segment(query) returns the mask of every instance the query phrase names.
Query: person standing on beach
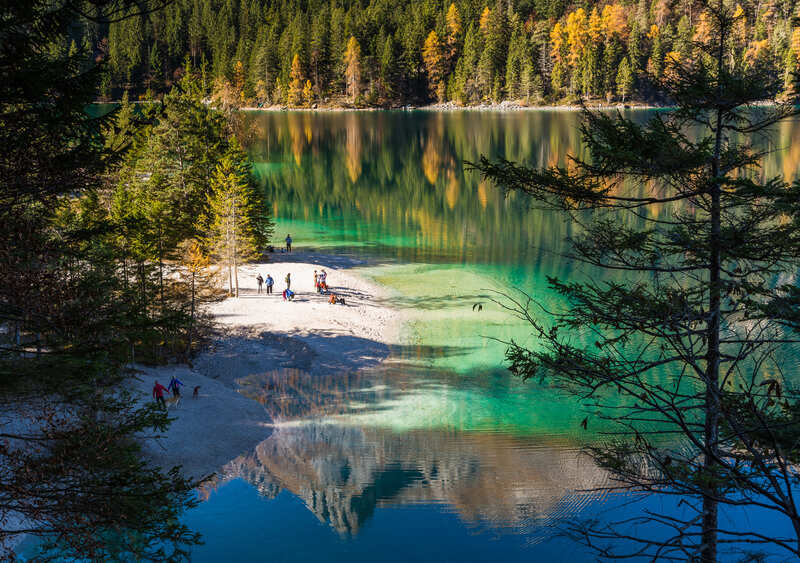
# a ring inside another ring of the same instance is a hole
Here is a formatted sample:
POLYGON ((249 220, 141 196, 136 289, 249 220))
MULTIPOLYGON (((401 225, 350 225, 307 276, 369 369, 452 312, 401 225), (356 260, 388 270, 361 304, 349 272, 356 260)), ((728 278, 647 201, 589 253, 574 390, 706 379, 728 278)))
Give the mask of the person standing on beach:
POLYGON ((171 389, 174 398, 180 398, 180 391, 179 386, 184 385, 177 378, 173 376, 168 384, 167 389, 171 389))
POLYGON ((286 243, 286 251, 290 253, 292 252, 292 239, 290 234, 287 234, 285 241, 286 243))
POLYGON ((318 270, 314 270, 314 286, 315 290, 319 293, 319 277, 317 271, 318 270))
POLYGON ((266 280, 266 281, 267 294, 271 294, 273 293, 272 289, 274 284, 274 281, 270 274, 268 274, 266 280))
POLYGON ((287 290, 290 289, 291 280, 290 275, 292 274, 288 273, 287 274, 285 280, 286 284, 286 288, 287 290))
POLYGON ((260 273, 259 272, 256 279, 258 284, 258 288, 257 293, 260 294, 263 292, 262 288, 264 280, 260 273))
POLYGON ((155 381, 153 389, 152 394, 157 403, 158 403, 164 408, 166 408, 166 405, 163 394, 167 389, 157 381, 155 381))
POLYGON ((320 274, 319 277, 319 291, 321 292, 325 291, 326 292, 328 291, 327 280, 327 274, 325 270, 323 269, 320 274))

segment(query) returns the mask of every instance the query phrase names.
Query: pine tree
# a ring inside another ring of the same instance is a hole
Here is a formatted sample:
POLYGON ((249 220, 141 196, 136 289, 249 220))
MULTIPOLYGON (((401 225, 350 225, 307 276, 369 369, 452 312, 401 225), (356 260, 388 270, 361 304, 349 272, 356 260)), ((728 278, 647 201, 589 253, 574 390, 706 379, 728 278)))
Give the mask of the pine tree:
POLYGON ((256 230, 251 218, 255 204, 249 178, 236 164, 232 156, 228 155, 219 163, 212 180, 212 192, 208 198, 208 222, 207 244, 213 254, 228 271, 229 291, 230 296, 239 297, 238 270, 239 266, 257 255, 257 239, 256 230))
POLYGON ((468 103, 480 100, 479 88, 477 77, 477 69, 481 54, 481 39, 480 34, 472 23, 468 28, 465 37, 463 54, 456 66, 456 80, 455 84, 456 96, 462 103, 468 103))
POLYGON ((654 24, 649 35, 652 42, 651 54, 648 61, 648 73, 658 81, 662 76, 664 61, 664 51, 662 41, 662 35, 658 27, 654 24))
POLYGON ((536 309, 534 297, 510 297, 506 305, 531 323, 538 345, 530 350, 511 342, 507 355, 511 371, 524 379, 540 378, 574 393, 592 413, 582 423, 585 429, 595 417, 617 426, 611 439, 588 448, 600 466, 610 471, 618 487, 672 497, 682 510, 665 514, 650 511, 622 522, 587 522, 574 525, 575 534, 606 558, 674 558, 711 562, 730 557, 759 557, 746 551, 751 544, 773 544, 794 557, 800 556, 800 511, 794 499, 800 414, 796 393, 784 393, 785 381, 772 370, 781 363, 782 347, 800 345, 800 289, 784 280, 800 258, 800 184, 765 176, 757 169, 764 155, 737 134, 760 134, 798 111, 789 103, 778 103, 783 81, 765 68, 744 69, 730 60, 730 36, 739 16, 721 1, 706 6, 710 32, 705 43, 695 44, 703 56, 689 62, 673 59, 661 85, 678 105, 674 112, 652 115, 644 124, 617 114, 585 111, 582 133, 589 155, 574 160, 570 168, 527 169, 508 162, 483 159, 476 167, 502 187, 527 194, 540 204, 567 212, 582 232, 572 238, 572 257, 577 261, 627 275, 604 279, 550 279, 551 288, 565 299, 564 309, 536 309), (733 514, 758 505, 787 519, 794 533, 787 538, 730 528, 733 514), (750 106, 758 100, 772 100, 774 104, 754 112, 750 106), (733 511, 727 518, 720 515, 720 508, 733 511))
MULTIPOLYGON (((111 240, 116 230, 99 195, 128 141, 105 137, 113 115, 95 118, 87 112, 104 71, 79 53, 47 50, 48 45, 66 45, 85 6, 33 0, 4 4, 0 64, 4 79, 0 85, 0 172, 0 324, 8 328, 0 338, 0 398, 4 411, 19 424, 4 426, 0 458, 0 522, 23 518, 23 527, 0 526, 0 559, 14 559, 6 543, 24 532, 43 540, 45 547, 56 547, 61 560, 116 560, 183 559, 199 538, 180 523, 182 509, 193 506, 193 482, 175 471, 163 472, 143 461, 136 435, 168 426, 165 414, 151 405, 140 405, 122 392, 127 380, 120 367, 129 360, 125 342, 155 329, 132 310, 132 296, 120 278, 123 270, 111 240)), ((135 1, 94 2, 91 13, 101 21, 114 18, 114 52, 121 57, 115 71, 126 75, 142 61, 128 57, 141 46, 141 35, 126 45, 116 39, 138 26, 140 18, 127 16, 142 6, 135 1)))
POLYGON ((202 243, 196 239, 190 239, 183 242, 180 249, 181 263, 184 269, 184 277, 187 288, 189 307, 189 319, 187 329, 187 342, 185 354, 187 358, 191 357, 195 340, 197 320, 197 312, 199 305, 215 300, 218 293, 214 290, 216 283, 216 272, 211 266, 209 257, 204 251, 202 243))
POLYGON ((396 72, 397 59, 395 52, 395 45, 391 34, 389 34, 384 41, 380 59, 380 85, 385 99, 390 99, 395 95, 396 72))
POLYGON ((625 101, 625 97, 629 94, 633 86, 634 80, 630 65, 627 57, 624 57, 620 63, 618 72, 616 78, 617 93, 621 96, 623 102, 625 101))

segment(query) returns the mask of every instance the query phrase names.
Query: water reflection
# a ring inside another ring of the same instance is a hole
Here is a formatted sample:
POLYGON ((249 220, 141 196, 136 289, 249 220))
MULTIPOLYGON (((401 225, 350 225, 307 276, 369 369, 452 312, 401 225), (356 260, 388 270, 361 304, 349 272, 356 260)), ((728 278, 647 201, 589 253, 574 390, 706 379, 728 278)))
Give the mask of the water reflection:
MULTIPOLYGON (((282 202, 279 217, 282 221, 306 221, 334 232, 340 241, 372 242, 380 246, 380 251, 406 261, 522 264, 537 256, 537 248, 551 251, 553 257, 545 266, 554 271, 558 270, 564 238, 570 234, 570 226, 561 215, 532 209, 517 194, 506 195, 482 181, 478 174, 465 169, 465 161, 475 161, 482 155, 501 157, 537 166, 568 165, 568 155, 586 156, 580 141, 579 114, 572 112, 411 112, 327 112, 270 112, 247 115, 254 134, 247 148, 257 164, 255 172, 270 200, 282 202)), ((754 139, 755 147, 768 151, 760 174, 769 177, 781 174, 790 179, 797 177, 800 154, 800 129, 789 119, 776 126, 771 136, 754 139)), ((642 111, 629 113, 636 119, 646 120, 651 113, 642 111)), ((544 265, 538 259, 534 271, 544 265)))
MULTIPOLYGON (((512 380, 502 369, 504 343, 512 338, 522 345, 535 346, 527 327, 487 301, 492 291, 525 290, 550 306, 558 297, 547 292, 546 276, 600 278, 601 272, 561 259, 575 227, 558 214, 534 209, 515 194, 505 195, 463 166, 483 154, 540 166, 568 165, 567 154, 582 156, 577 114, 557 112, 494 113, 462 112, 290 113, 253 114, 247 117, 256 133, 247 147, 256 162, 256 175, 271 202, 281 230, 285 227, 302 246, 377 260, 366 272, 394 291, 393 304, 410 312, 405 347, 393 350, 392 363, 377 372, 319 377, 296 371, 252 375, 247 382, 248 392, 263 403, 276 423, 274 434, 255 450, 229 464, 224 479, 247 479, 268 499, 288 490, 321 520, 344 535, 357 535, 381 508, 424 504, 444 507, 468 523, 516 532, 534 542, 551 523, 575 514, 594 498, 579 492, 606 483, 606 476, 577 453, 582 440, 592 439, 601 428, 578 433, 584 413, 550 390, 512 380), (479 299, 487 304, 479 315, 470 306, 479 299)), ((800 160, 800 128, 789 120, 777 126, 772 137, 753 140, 767 154, 758 175, 796 177, 800 160)), ((659 216, 670 211, 663 208, 649 211, 659 216)), ((648 112, 630 114, 646 120, 648 112)), ((616 193, 632 189, 621 183, 616 193)), ((586 336, 575 334, 576 344, 586 336)))
POLYGON ((477 160, 481 154, 515 158, 564 164, 563 135, 577 143, 574 118, 552 120, 548 114, 528 114, 533 123, 510 119, 502 114, 381 113, 320 113, 258 113, 248 116, 256 133, 248 148, 256 163, 256 174, 271 200, 282 202, 279 217, 283 221, 306 221, 329 228, 339 224, 341 238, 360 242, 368 239, 382 246, 382 250, 404 260, 506 261, 519 259, 521 249, 561 239, 568 232, 559 217, 532 221, 527 209, 480 180, 477 174, 464 170, 464 160, 477 160))
POLYGON ((242 381, 248 394, 262 403, 275 421, 274 433, 251 453, 235 459, 224 469, 224 479, 241 478, 253 484, 265 498, 274 498, 284 489, 299 497, 318 518, 344 535, 356 534, 380 506, 440 503, 470 524, 531 534, 544 525, 570 515, 598 496, 579 492, 605 484, 607 476, 578 452, 576 442, 565 432, 558 435, 541 426, 535 433, 518 432, 523 428, 536 431, 536 425, 504 425, 487 410, 499 407, 516 408, 507 396, 485 385, 454 387, 445 374, 421 381, 404 369, 405 376, 391 370, 331 377, 315 377, 298 370, 284 370, 251 376, 242 381))

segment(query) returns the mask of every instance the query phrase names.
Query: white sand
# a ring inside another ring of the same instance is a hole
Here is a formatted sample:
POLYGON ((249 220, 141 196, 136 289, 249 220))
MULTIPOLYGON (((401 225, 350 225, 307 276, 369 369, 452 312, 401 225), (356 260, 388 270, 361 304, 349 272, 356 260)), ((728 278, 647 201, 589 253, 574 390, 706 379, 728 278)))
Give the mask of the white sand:
POLYGON ((398 339, 400 322, 399 314, 387 306, 388 296, 382 288, 347 268, 354 261, 337 257, 277 254, 273 263, 248 265, 239 269, 240 296, 209 305, 209 310, 222 329, 209 347, 193 361, 193 366, 142 367, 134 388, 148 401, 156 378, 165 387, 173 374, 184 383, 181 404, 168 410, 175 420, 166 433, 157 438, 142 441, 145 452, 154 463, 165 468, 181 464, 186 474, 199 478, 215 472, 232 459, 251 450, 271 434, 271 421, 260 404, 239 393, 245 380, 265 374, 275 375, 286 369, 298 369, 314 374, 334 374, 350 372, 380 363, 388 354, 388 345, 398 339), (346 305, 330 304, 327 296, 314 291, 313 274, 315 270, 327 270, 327 282, 331 291, 345 298, 346 305), (275 279, 274 294, 258 294, 256 276, 259 271, 265 279, 268 273, 275 279), (291 273, 291 288, 296 292, 294 301, 284 301, 281 296, 287 273, 291 273), (200 397, 193 400, 191 391, 200 384, 200 397), (314 259, 317 263, 298 262, 304 258, 314 259))
POLYGON ((259 325, 268 330, 293 335, 323 334, 328 335, 346 335, 383 342, 396 338, 391 329, 396 328, 397 313, 386 307, 385 302, 387 297, 383 289, 360 276, 343 269, 336 269, 317 263, 287 262, 248 265, 239 269, 239 281, 240 295, 239 299, 228 299, 212 306, 211 311, 220 323, 236 326, 248 326, 259 325), (331 292, 345 299, 346 305, 331 305, 328 301, 329 295, 319 294, 314 289, 314 271, 327 271, 327 283, 331 292), (258 294, 256 276, 259 272, 265 279, 268 273, 274 278, 275 284, 272 295, 258 294), (281 294, 286 285, 285 278, 291 273, 291 288, 295 293, 294 301, 284 301, 281 294))
POLYGON ((150 401, 153 384, 157 380, 165 387, 173 374, 183 384, 180 403, 168 407, 168 415, 175 419, 165 433, 148 433, 148 438, 142 441, 144 453, 153 463, 166 469, 181 464, 185 475, 198 479, 208 476, 243 451, 248 451, 271 434, 271 426, 262 406, 220 382, 182 366, 143 368, 139 366, 142 372, 137 375, 134 388, 150 401), (199 385, 198 397, 193 399, 193 388, 199 385))
MULTIPOLYGON (((389 295, 378 285, 370 282, 350 268, 363 264, 356 257, 278 253, 272 263, 248 265, 239 269, 240 298, 232 298, 210 305, 208 310, 220 325, 220 333, 206 350, 195 359, 192 366, 134 367, 137 373, 131 380, 131 388, 144 401, 152 401, 152 388, 156 380, 165 386, 174 374, 183 384, 181 401, 167 410, 174 420, 165 433, 149 433, 142 438, 143 452, 154 464, 165 469, 181 464, 185 475, 199 479, 220 471, 227 463, 244 454, 249 454, 273 432, 271 422, 262 405, 240 393, 241 383, 263 374, 280 377, 283 372, 299 369, 313 374, 335 374, 349 372, 378 364, 388 355, 388 344, 396 342, 400 333, 401 316, 387 305, 389 295), (313 286, 314 269, 328 271, 327 282, 332 292, 345 298, 346 305, 330 305, 326 295, 317 294, 313 286), (257 294, 256 272, 271 274, 275 280, 274 295, 257 294), (287 273, 291 273, 295 301, 285 302, 281 296, 287 273), (194 386, 200 386, 198 398, 192 398, 194 386)), ((6 526, 23 526, 24 521, 11 517, 6 526)), ((13 549, 24 537, 18 537, 8 546, 13 549)))

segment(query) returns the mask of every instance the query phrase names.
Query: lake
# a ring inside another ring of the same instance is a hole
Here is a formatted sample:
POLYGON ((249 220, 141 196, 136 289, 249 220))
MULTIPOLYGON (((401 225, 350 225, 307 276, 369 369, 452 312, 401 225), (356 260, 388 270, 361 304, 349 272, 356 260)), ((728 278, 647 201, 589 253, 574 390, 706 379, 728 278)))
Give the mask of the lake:
MULTIPOLYGON (((206 544, 194 550, 193 561, 481 561, 594 560, 594 556, 563 535, 564 526, 584 518, 615 518, 648 509, 664 512, 680 510, 666 500, 592 492, 610 481, 579 449, 602 428, 580 429, 584 413, 572 400, 536 383, 521 383, 506 372, 503 361, 507 340, 536 347, 526 325, 494 302, 501 294, 521 290, 550 305, 559 301, 546 287, 547 275, 568 279, 603 275, 561 258, 574 227, 563 216, 539 210, 515 193, 507 196, 464 165, 484 154, 539 166, 565 163, 568 154, 582 154, 577 112, 399 111, 395 112, 269 112, 244 114, 245 145, 255 163, 254 174, 272 206, 278 241, 290 232, 298 249, 352 257, 359 271, 391 289, 394 305, 409 313, 402 340, 382 368, 336 377, 317 377, 301 372, 286 373, 282 402, 271 411, 280 421, 271 437, 241 459, 232 474, 204 492, 205 502, 185 516, 188 524, 205 535, 206 544)), ((762 174, 797 176, 800 153, 800 126, 787 121, 759 143, 769 150, 762 174)), ((785 525, 767 514, 723 513, 729 523, 778 531, 785 525)), ((631 113, 638 119, 648 117, 646 110, 631 113)))

